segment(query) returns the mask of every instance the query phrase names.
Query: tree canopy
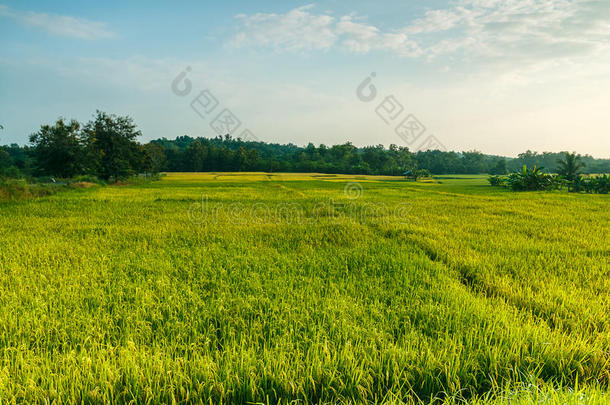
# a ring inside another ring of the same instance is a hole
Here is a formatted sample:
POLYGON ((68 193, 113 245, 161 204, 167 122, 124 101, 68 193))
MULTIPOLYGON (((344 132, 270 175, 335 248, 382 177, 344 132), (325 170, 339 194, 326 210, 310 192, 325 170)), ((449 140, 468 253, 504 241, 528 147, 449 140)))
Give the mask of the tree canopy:
POLYGON ((33 152, 39 167, 51 175, 69 179, 75 175, 83 171, 84 156, 80 136, 79 137, 80 124, 76 121, 65 122, 62 117, 53 125, 45 125, 41 126, 40 130, 30 136, 30 142, 33 146, 33 152))

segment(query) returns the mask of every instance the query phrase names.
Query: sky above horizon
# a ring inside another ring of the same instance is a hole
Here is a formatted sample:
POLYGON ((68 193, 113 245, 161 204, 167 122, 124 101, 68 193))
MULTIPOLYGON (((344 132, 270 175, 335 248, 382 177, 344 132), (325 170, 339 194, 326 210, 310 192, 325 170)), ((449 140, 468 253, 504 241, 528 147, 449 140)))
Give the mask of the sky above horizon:
POLYGON ((209 137, 224 132, 247 139, 303 145, 308 143, 332 145, 349 141, 357 145, 395 144, 417 150, 436 145, 448 150, 477 150, 490 154, 514 156, 529 149, 539 151, 572 151, 610 159, 610 0, 432 0, 371 2, 326 0, 313 3, 290 1, 165 2, 21 1, 0 1, 0 125, 0 144, 27 143, 28 136, 44 124, 63 116, 85 122, 98 110, 132 117, 143 133, 142 141, 184 135, 209 137))

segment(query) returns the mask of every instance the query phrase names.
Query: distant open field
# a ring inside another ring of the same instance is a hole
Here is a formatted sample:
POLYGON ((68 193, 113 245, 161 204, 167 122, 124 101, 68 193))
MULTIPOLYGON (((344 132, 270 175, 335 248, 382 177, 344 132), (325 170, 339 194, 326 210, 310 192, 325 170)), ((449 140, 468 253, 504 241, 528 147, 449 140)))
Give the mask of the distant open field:
POLYGON ((297 399, 307 402, 453 402, 461 400, 530 403, 547 400, 557 403, 606 403, 610 377, 610 196, 560 193, 516 193, 488 186, 485 176, 437 176, 434 181, 409 182, 397 177, 314 174, 222 173, 170 173, 159 181, 135 186, 112 186, 73 190, 42 198, 18 202, 0 202, 0 403, 27 402, 172 402, 285 403, 297 399))

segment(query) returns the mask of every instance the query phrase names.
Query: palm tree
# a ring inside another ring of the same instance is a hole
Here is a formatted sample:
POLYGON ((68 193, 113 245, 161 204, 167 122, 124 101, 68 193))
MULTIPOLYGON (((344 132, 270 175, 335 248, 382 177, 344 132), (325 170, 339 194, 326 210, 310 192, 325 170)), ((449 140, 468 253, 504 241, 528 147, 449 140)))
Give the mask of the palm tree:
POLYGON ((582 162, 581 155, 577 155, 574 151, 573 153, 565 152, 564 154, 564 158, 558 160, 558 173, 564 176, 567 180, 574 181, 581 173, 581 169, 585 168, 585 164, 582 162))

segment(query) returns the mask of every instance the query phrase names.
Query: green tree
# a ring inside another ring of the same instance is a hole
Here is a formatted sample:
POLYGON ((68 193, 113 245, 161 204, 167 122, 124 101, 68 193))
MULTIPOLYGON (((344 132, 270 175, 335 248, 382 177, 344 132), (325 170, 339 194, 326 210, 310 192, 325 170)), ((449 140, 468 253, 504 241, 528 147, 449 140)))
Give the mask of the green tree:
POLYGON ((259 155, 257 150, 255 149, 251 149, 247 151, 246 168, 246 170, 251 171, 256 170, 258 163, 259 159, 259 155))
POLYGON ((38 132, 31 135, 29 139, 33 147, 34 154, 37 161, 38 167, 48 174, 62 178, 67 178, 69 183, 71 177, 81 172, 83 160, 83 149, 79 134, 80 124, 76 121, 65 122, 62 117, 53 125, 43 125, 38 132))
POLYGON ((507 164, 506 159, 502 158, 498 158, 496 161, 495 165, 492 166, 489 170, 489 174, 496 175, 505 175, 507 172, 507 164))
POLYGON ((483 173, 487 172, 487 167, 485 161, 485 156, 481 152, 477 151, 468 151, 462 153, 462 164, 464 172, 470 174, 476 174, 483 173))
POLYGON ((10 154, 4 149, 5 148, 0 146, 0 169, 5 168, 6 168, 12 165, 12 160, 10 154))
POLYGON ((416 167, 416 162, 414 162, 412 153, 409 151, 408 147, 399 147, 395 144, 391 144, 388 151, 390 157, 393 162, 393 166, 388 174, 397 175, 401 175, 407 168, 411 168, 411 169, 416 167))
POLYGON ((209 151, 207 147, 199 140, 195 140, 187 146, 184 156, 185 161, 184 166, 187 171, 194 172, 199 172, 204 171, 204 168, 209 155, 209 151))
POLYGON ((129 116, 119 116, 107 114, 98 110, 94 119, 84 126, 83 133, 86 141, 90 168, 97 176, 105 180, 114 179, 115 181, 133 174, 138 169, 141 158, 139 145, 135 139, 142 134, 129 116))
POLYGON ((147 173, 155 174, 159 172, 165 163, 166 157, 164 149, 159 145, 153 142, 150 142, 142 146, 142 155, 143 159, 142 164, 142 169, 147 173))
POLYGON ((563 158, 557 161, 558 165, 558 173, 563 176, 568 180, 573 181, 581 175, 581 170, 586 166, 582 161, 582 157, 574 152, 573 153, 565 152, 563 158))
POLYGON ((240 146, 236 152, 233 157, 233 170, 240 171, 245 171, 246 169, 247 156, 247 152, 245 148, 241 146, 240 146))

